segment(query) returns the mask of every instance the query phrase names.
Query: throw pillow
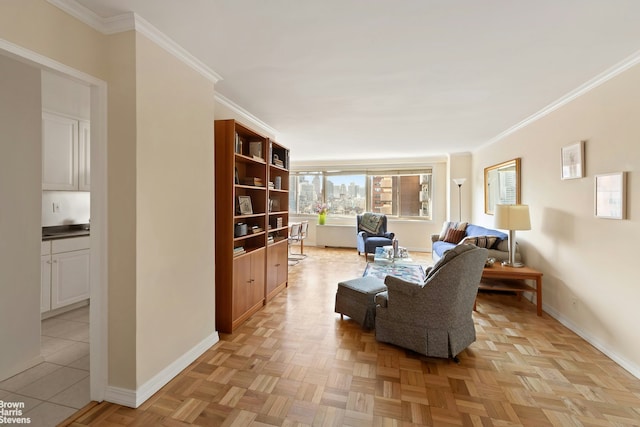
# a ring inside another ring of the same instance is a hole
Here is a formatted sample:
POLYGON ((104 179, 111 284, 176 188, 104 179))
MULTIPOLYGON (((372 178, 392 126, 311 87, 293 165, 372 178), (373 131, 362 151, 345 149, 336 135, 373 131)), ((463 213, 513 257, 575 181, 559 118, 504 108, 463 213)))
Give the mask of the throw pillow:
POLYGON ((439 240, 443 241, 445 239, 447 231, 449 230, 454 223, 450 221, 445 221, 443 224, 443 225, 442 229, 440 233, 439 240))
POLYGON ((469 244, 474 245, 478 247, 485 248, 491 248, 495 243, 498 238, 495 236, 470 236, 463 238, 459 244, 469 244))
POLYGON ((454 229, 452 228, 448 230, 444 239, 445 242, 457 244, 463 239, 465 235, 465 231, 464 230, 454 229))
POLYGON ((447 231, 450 229, 456 229, 465 231, 468 223, 464 222, 444 221, 442 229, 440 233, 439 240, 443 241, 445 239, 447 231))

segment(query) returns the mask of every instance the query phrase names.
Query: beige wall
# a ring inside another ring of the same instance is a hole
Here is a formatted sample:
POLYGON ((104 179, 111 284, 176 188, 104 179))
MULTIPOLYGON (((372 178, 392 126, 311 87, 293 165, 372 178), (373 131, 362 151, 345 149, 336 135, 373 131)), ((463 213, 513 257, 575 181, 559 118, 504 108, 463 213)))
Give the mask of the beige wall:
MULTIPOLYGON (((107 145, 108 205, 108 386, 135 391, 140 385, 214 332, 213 177, 213 87, 200 76, 145 39, 139 40, 133 31, 107 36, 100 34, 43 0, 8 0, 0 2, 0 38, 108 82, 108 141, 107 145)), ((34 209, 30 209, 36 219, 31 243, 24 247, 26 264, 20 272, 30 283, 37 279, 31 297, 24 293, 7 313, 36 310, 32 322, 39 327, 39 263, 40 215, 40 159, 40 135, 39 128, 30 123, 31 131, 37 131, 37 149, 32 153, 23 153, 25 161, 35 160, 36 183, 13 179, 7 182, 20 182, 21 190, 36 185, 34 209)), ((3 235, 3 241, 12 246, 24 241, 25 233, 3 235)), ((40 93, 40 72, 36 69, 38 97, 40 93)), ((1 322, 0 331, 7 333, 6 322, 1 322)), ((28 221, 30 217, 22 211, 21 220, 28 221)), ((12 337, 22 345, 25 337, 12 337)), ((41 120, 39 97, 37 123, 41 120)), ((25 358, 32 357, 27 350, 23 352, 25 358)))
POLYGON ((106 37, 77 20, 73 19, 66 13, 44 0, 1 0, 0 5, 0 37, 27 49, 31 50, 100 79, 105 80, 107 58, 104 54, 106 37))
POLYGON ((532 230, 517 233, 526 263, 544 272, 543 307, 631 371, 640 377, 640 334, 637 327, 640 296, 637 274, 637 243, 640 239, 640 205, 636 197, 640 186, 640 101, 640 67, 636 66, 539 120, 496 143, 476 152, 473 157, 474 195, 474 222, 492 226, 492 217, 483 213, 482 183, 484 167, 517 157, 522 157, 522 202, 530 205, 532 230), (609 220, 594 218, 594 174, 628 170, 628 220, 609 220), (579 140, 586 140, 586 178, 561 181, 560 176, 560 148, 579 140))
POLYGON ((133 390, 136 388, 136 304, 137 300, 136 285, 136 215, 136 163, 137 159, 136 140, 137 113, 136 108, 136 67, 135 32, 129 32, 112 35, 109 40, 107 55, 109 59, 108 106, 108 173, 109 263, 108 267, 109 281, 108 289, 109 345, 108 357, 109 369, 108 383, 112 386, 133 390))
POLYGON ((41 150, 40 70, 0 55, 0 163, 0 246, 0 381, 9 377, 40 362, 40 260, 41 150))
POLYGON ((212 83, 143 36, 137 34, 136 43, 137 107, 137 196, 136 200, 137 272, 137 382, 141 385, 215 331, 214 246, 214 173, 213 168, 214 90, 212 83))

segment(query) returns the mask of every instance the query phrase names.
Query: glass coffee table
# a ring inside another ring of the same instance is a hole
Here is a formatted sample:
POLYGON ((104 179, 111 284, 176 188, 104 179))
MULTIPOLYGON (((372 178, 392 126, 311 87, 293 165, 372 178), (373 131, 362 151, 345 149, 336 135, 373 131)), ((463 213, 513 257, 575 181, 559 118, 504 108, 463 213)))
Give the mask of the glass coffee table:
POLYGON ((412 261, 408 254, 405 250, 406 256, 395 258, 388 258, 382 249, 377 247, 373 263, 368 263, 362 277, 371 275, 383 280, 389 275, 401 278, 404 280, 416 283, 423 283, 426 276, 422 266, 412 261))
POLYGON ((400 252, 404 255, 399 257, 389 257, 388 254, 389 253, 386 247, 377 247, 374 256, 374 263, 379 264, 414 264, 412 260, 409 255, 409 253, 405 248, 401 248, 400 252))

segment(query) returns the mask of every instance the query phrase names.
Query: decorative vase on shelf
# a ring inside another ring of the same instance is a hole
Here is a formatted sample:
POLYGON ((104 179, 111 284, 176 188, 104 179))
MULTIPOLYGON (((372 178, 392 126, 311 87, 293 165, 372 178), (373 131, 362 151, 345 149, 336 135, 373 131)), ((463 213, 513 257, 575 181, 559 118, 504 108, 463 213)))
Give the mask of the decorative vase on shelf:
POLYGON ((321 225, 325 225, 326 219, 327 214, 325 213, 319 213, 318 216, 318 224, 321 225))

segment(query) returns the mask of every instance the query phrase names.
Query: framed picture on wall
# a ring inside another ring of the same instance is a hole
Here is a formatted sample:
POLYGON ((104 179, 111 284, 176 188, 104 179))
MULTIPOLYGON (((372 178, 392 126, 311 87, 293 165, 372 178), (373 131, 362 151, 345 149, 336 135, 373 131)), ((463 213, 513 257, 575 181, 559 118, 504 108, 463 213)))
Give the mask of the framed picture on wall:
POLYGON ((562 180, 569 179, 582 178, 584 175, 584 141, 579 141, 561 148, 561 159, 562 163, 561 176, 562 180))
POLYGON ((617 172, 615 173, 603 174, 595 176, 595 216, 600 218, 617 219, 625 219, 626 213, 626 172, 617 172))

